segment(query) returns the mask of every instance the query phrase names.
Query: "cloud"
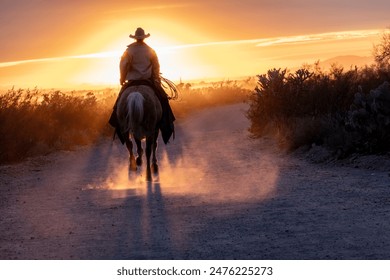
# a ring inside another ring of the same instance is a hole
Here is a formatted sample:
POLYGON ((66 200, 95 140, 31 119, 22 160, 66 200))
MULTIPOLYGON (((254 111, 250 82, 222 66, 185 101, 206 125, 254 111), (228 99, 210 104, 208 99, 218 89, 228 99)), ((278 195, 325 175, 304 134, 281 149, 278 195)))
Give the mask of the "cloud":
MULTIPOLYGON (((266 38, 243 40, 233 40, 209 42, 171 46, 159 49, 160 51, 196 48, 204 47, 217 46, 246 45, 252 45, 255 47, 269 47, 285 45, 304 44, 319 42, 348 40, 374 37, 378 37, 384 30, 373 29, 371 30, 360 30, 350 31, 334 32, 303 35, 266 38)), ((49 58, 43 58, 6 62, 0 62, 0 68, 9 67, 28 63, 53 62, 69 59, 94 59, 115 57, 119 57, 123 53, 120 51, 112 51, 110 52, 106 52, 86 54, 49 58)))
POLYGON ((244 40, 237 40, 221 41, 200 43, 194 44, 190 44, 166 47, 169 49, 176 49, 191 48, 212 46, 225 45, 242 45, 253 44, 257 47, 266 47, 282 45, 299 44, 311 43, 316 42, 336 40, 348 40, 353 39, 366 38, 380 35, 384 30, 372 29, 374 30, 363 30, 347 31, 335 32, 323 33, 304 35, 288 36, 280 37, 264 38, 244 40))
POLYGON ((232 40, 224 41, 208 42, 193 44, 189 44, 173 46, 166 47, 166 49, 181 49, 188 48, 205 47, 210 46, 227 45, 231 45, 250 44, 255 44, 263 41, 265 39, 251 39, 249 40, 232 40))
POLYGON ((265 47, 281 45, 292 44, 302 44, 315 42, 337 40, 346 40, 366 38, 368 37, 377 36, 381 34, 382 30, 378 30, 362 30, 350 31, 334 32, 314 34, 283 37, 279 37, 266 39, 256 45, 258 47, 265 47))
POLYGON ((71 56, 67 56, 48 58, 43 58, 24 60, 15 61, 7 62, 0 62, 0 68, 2 68, 16 66, 24 64, 34 63, 49 62, 56 62, 64 60, 75 59, 95 59, 104 58, 119 57, 122 53, 118 51, 113 51, 109 52, 104 52, 88 54, 75 55, 71 56))

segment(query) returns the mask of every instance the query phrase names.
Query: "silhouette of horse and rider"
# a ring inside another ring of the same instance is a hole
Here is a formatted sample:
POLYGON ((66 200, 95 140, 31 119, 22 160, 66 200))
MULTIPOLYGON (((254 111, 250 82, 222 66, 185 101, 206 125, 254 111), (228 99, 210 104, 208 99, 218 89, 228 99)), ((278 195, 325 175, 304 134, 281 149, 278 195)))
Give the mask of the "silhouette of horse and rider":
POLYGON ((162 79, 166 82, 171 90, 177 97, 177 92, 173 83, 168 80, 161 77, 159 61, 156 52, 143 41, 151 35, 146 33, 142 28, 137 28, 134 35, 129 35, 130 38, 135 39, 134 43, 128 45, 120 60, 120 83, 122 87, 119 93, 111 116, 109 122, 115 129, 115 133, 123 144, 125 144, 129 152, 130 170, 136 170, 138 166, 142 165, 142 158, 144 151, 141 144, 141 140, 146 139, 146 177, 147 181, 152 181, 152 173, 158 173, 158 168, 156 154, 157 144, 157 140, 160 130, 165 144, 167 144, 171 137, 175 137, 174 124, 175 118, 169 104, 169 98, 162 86, 162 79), (133 151, 133 144, 130 137, 134 138, 137 148, 137 159, 133 151), (152 154, 152 163, 150 158, 152 154))

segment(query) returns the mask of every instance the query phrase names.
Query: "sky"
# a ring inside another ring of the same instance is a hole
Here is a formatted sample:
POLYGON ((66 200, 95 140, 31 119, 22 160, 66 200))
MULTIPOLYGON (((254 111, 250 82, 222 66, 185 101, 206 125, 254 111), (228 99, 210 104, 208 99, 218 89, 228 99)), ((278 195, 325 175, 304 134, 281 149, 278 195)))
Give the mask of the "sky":
POLYGON ((388 14, 390 1, 386 0, 288 0, 224 0, 170 1, 78 0, 0 0, 0 88, 13 87, 66 87, 119 85, 119 60, 127 45, 134 41, 128 36, 134 33, 137 27, 143 27, 151 36, 145 41, 156 50, 160 60, 162 75, 171 80, 233 79, 239 77, 261 74, 272 68, 298 67, 302 64, 344 56, 371 57, 373 45, 378 42, 381 32, 390 25, 388 14))

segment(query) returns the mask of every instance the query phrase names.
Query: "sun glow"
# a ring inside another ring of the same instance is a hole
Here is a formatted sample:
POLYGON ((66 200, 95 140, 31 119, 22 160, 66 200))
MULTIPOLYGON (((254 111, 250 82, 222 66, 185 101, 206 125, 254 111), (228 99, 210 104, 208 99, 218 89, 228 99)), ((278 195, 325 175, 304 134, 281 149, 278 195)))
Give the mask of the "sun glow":
MULTIPOLYGON (((226 79, 259 74, 273 67, 296 67, 306 63, 311 63, 338 55, 343 55, 347 49, 355 55, 369 56, 373 41, 379 34, 381 30, 367 30, 324 33, 281 37, 218 41, 193 28, 170 21, 153 18, 139 21, 149 23, 142 27, 152 35, 145 42, 157 51, 160 63, 162 76, 176 82, 193 80, 226 79)), ((119 61, 128 44, 132 44, 133 40, 127 36, 135 30, 129 30, 128 26, 137 26, 134 22, 114 20, 104 24, 104 28, 92 33, 84 39, 83 43, 68 49, 69 55, 50 58, 42 58, 5 62, 0 62, 0 77, 6 74, 15 73, 15 82, 11 85, 34 87, 72 87, 119 86, 119 61)))
POLYGON ((372 57, 372 47, 381 32, 377 29, 386 27, 388 4, 385 0, 371 6, 362 0, 356 5, 348 6, 336 1, 330 5, 318 2, 300 6, 298 10, 294 3, 277 1, 264 3, 253 1, 241 1, 239 6, 233 1, 150 1, 31 1, 9 1, 0 11, 4 23, 0 29, 0 89, 14 87, 33 87, 76 88, 81 85, 119 85, 119 60, 126 46, 133 41, 128 36, 139 26, 152 35, 146 42, 158 52, 162 75, 171 80, 230 79, 261 74, 272 68, 286 67, 291 69, 306 64, 347 56, 372 57), (367 13, 367 8, 374 9, 371 13, 367 13), (330 22, 328 15, 333 17, 330 22))
MULTIPOLYGON (((169 22, 155 20, 150 23, 150 28, 144 27, 152 35, 145 42, 155 49, 159 58, 160 66, 160 70, 163 76, 174 81, 203 78, 205 77, 218 75, 217 69, 213 66, 207 64, 206 58, 203 54, 191 53, 191 49, 182 49, 176 47, 190 43, 196 37, 200 37, 194 32, 190 32, 183 30, 183 28, 169 22), (166 34, 160 31, 161 29, 166 30, 171 30, 172 35, 166 34), (153 23, 161 28, 153 28, 153 23)), ((131 33, 123 23, 120 22, 107 28, 98 35, 94 35, 89 38, 86 45, 78 47, 75 51, 80 52, 84 52, 92 46, 97 45, 101 46, 95 54, 79 56, 84 59, 77 62, 76 70, 71 76, 69 82, 79 84, 92 84, 97 85, 102 84, 117 85, 119 82, 119 64, 120 58, 125 50, 127 45, 134 41, 127 36, 131 33), (108 42, 102 46, 101 42, 108 42)))

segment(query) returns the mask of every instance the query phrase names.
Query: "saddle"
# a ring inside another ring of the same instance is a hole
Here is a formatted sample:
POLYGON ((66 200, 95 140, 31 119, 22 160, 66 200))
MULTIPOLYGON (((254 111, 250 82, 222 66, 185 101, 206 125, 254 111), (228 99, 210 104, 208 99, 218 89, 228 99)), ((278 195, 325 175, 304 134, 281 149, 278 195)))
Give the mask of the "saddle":
POLYGON ((175 119, 172 109, 169 104, 168 97, 164 90, 161 86, 157 85, 150 80, 138 80, 134 81, 130 81, 124 84, 121 89, 119 93, 113 109, 113 111, 108 122, 115 130, 113 138, 115 139, 115 135, 117 135, 123 145, 126 139, 122 132, 120 130, 119 124, 116 112, 118 100, 119 100, 122 94, 128 87, 133 86, 138 86, 143 85, 151 87, 155 93, 161 104, 163 113, 162 112, 162 117, 158 125, 164 142, 166 145, 173 134, 173 139, 175 139, 174 123, 175 119))

